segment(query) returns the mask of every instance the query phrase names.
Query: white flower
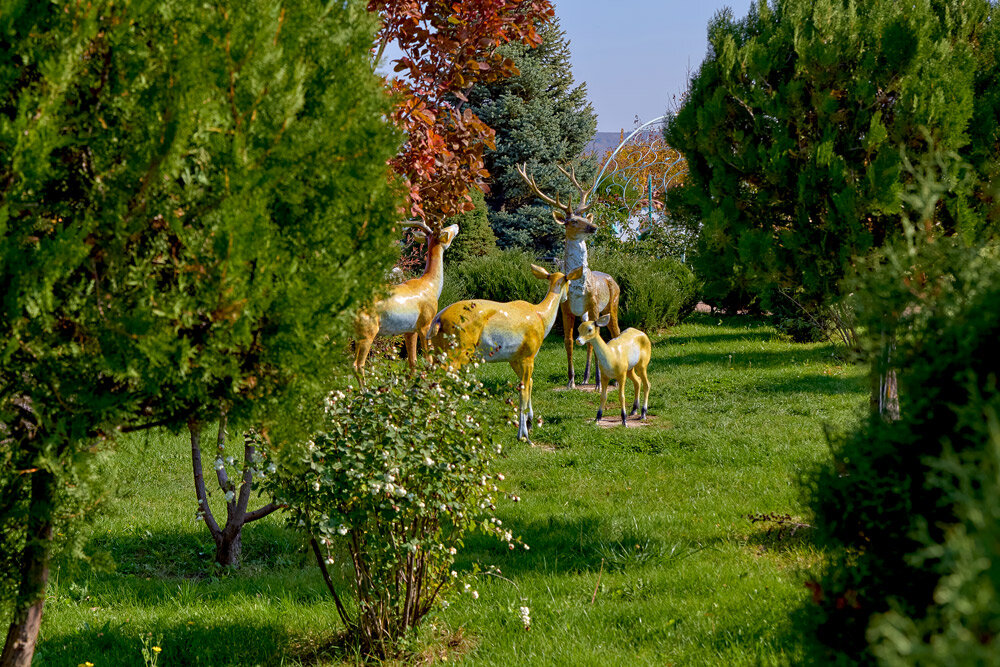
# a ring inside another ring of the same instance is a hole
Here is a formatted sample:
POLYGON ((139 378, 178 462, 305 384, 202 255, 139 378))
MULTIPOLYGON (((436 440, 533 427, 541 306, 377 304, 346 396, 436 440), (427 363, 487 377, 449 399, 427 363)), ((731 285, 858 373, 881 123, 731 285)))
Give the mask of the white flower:
POLYGON ((218 472, 219 471, 223 470, 224 466, 224 462, 221 458, 217 458, 215 461, 215 468, 218 472))
POLYGON ((226 492, 225 497, 227 502, 232 502, 235 497, 235 493, 231 490, 226 492))
POLYGON ((320 489, 320 483, 317 479, 313 484, 314 491, 317 491, 317 493, 320 489))
POLYGON ((407 495, 407 491, 402 487, 397 486, 394 492, 397 497, 403 497, 407 495))
POLYGON ((450 576, 454 578, 458 577, 457 576, 457 572, 453 570, 450 572, 450 576))
POLYGON ((226 463, 231 466, 235 465, 235 459, 233 456, 229 456, 231 457, 226 458, 226 463))
POLYGON ((276 472, 277 467, 275 463, 272 462, 267 468, 267 472, 272 473, 276 472))
POLYGON ((503 474, 499 474, 498 472, 497 478, 501 481, 504 481, 505 478, 503 474))
POLYGON ((522 622, 526 630, 530 628, 530 608, 523 606, 519 608, 519 614, 522 622))
POLYGON ((471 585, 467 583, 464 585, 463 591, 466 592, 467 592, 471 589, 471 585))
POLYGON ((394 476, 390 473, 386 473, 383 478, 385 482, 390 483, 395 481, 395 480, 394 476))
POLYGON ((331 565, 335 562, 334 558, 330 557, 329 557, 325 559, 325 561, 327 565, 331 565))
POLYGON ((471 594, 473 599, 477 599, 479 598, 479 594, 478 591, 473 590, 471 594))
POLYGON ((337 529, 337 532, 341 535, 346 535, 348 531, 348 529, 345 525, 341 524, 337 529))
POLYGON ((430 457, 426 457, 424 463, 425 461, 425 465, 429 466, 433 466, 434 465, 434 461, 430 457))
POLYGON ((457 551, 455 547, 451 547, 448 551, 450 555, 456 555, 457 553, 457 551))

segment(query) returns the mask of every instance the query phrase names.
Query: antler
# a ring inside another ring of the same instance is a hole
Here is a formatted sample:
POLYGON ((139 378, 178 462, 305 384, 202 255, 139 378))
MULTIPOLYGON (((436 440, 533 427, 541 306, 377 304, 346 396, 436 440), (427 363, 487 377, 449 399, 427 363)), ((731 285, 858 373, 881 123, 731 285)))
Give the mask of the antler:
POLYGON ((572 204, 562 204, 557 193, 555 200, 541 191, 533 176, 528 176, 525 163, 516 166, 516 169, 520 176, 538 197, 550 205, 560 209, 567 215, 573 214, 572 204))
POLYGON ((433 236, 433 232, 429 226, 419 219, 412 219, 400 223, 400 226, 416 228, 422 231, 430 238, 433 236))
POLYGON ((575 175, 575 168, 571 166, 569 173, 562 166, 556 165, 560 172, 567 177, 578 190, 581 197, 580 204, 576 211, 577 215, 584 212, 591 206, 586 202, 591 192, 591 188, 584 188, 578 181, 575 175))

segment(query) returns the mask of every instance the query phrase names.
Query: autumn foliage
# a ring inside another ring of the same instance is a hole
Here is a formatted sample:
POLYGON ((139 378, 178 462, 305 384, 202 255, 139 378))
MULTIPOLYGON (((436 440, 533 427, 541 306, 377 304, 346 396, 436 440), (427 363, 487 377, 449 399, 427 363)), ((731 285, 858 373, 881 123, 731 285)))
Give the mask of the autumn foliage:
POLYGON ((518 72, 511 60, 496 52, 497 47, 512 40, 535 46, 542 42, 536 27, 554 15, 550 0, 463 0, 457 3, 438 0, 370 0, 368 10, 379 14, 383 23, 376 37, 376 60, 391 43, 403 53, 392 61, 394 76, 387 84, 399 98, 392 120, 406 133, 406 143, 392 162, 392 168, 406 180, 408 214, 424 219, 429 225, 438 226, 446 217, 472 209, 473 205, 468 189, 476 185, 485 191, 488 173, 483 164, 483 148, 494 147, 494 132, 463 104, 472 84, 497 80, 518 72))
MULTIPOLYGON (((638 133, 614 155, 614 149, 610 149, 601 160, 601 165, 607 165, 602 181, 597 188, 598 200, 616 208, 624 208, 629 215, 638 209, 645 211, 652 201, 653 209, 659 211, 663 209, 666 190, 684 184, 687 174, 687 165, 682 155, 666 143, 660 130, 656 128, 638 133)), ((622 130, 619 143, 625 141, 626 133, 622 130)))

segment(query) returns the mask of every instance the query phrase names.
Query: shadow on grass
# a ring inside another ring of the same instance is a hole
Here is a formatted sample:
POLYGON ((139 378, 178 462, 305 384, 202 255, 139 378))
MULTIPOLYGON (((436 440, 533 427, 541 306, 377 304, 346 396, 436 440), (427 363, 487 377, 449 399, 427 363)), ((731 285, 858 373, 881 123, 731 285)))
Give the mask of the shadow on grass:
POLYGON ((682 366, 699 366, 738 370, 761 368, 770 369, 789 366, 807 361, 814 363, 827 362, 831 359, 831 347, 820 347, 820 348, 773 351, 738 352, 731 354, 714 352, 709 353, 670 354, 666 356, 653 356, 649 368, 651 372, 665 371, 682 366))
POLYGON ((858 378, 821 375, 809 375, 790 380, 761 384, 755 387, 757 391, 765 393, 786 394, 797 393, 820 394, 829 396, 856 393, 864 390, 864 381, 858 378))
POLYGON ((144 628, 133 623, 109 622, 99 626, 87 623, 71 634, 47 635, 37 648, 36 657, 39 665, 75 667, 85 661, 106 665, 144 665, 142 636, 148 633, 147 642, 162 649, 158 656, 159 663, 172 666, 201 665, 271 665, 288 664, 289 658, 303 665, 342 660, 350 656, 340 636, 328 632, 310 636, 293 633, 278 620, 272 622, 228 622, 221 619, 206 624, 189 622, 167 624, 163 623, 144 628))
POLYGON ((728 341, 735 342, 767 342, 780 341, 779 335, 772 331, 755 331, 751 330, 737 333, 727 331, 714 334, 704 334, 671 336, 656 342, 654 346, 670 347, 682 344, 695 343, 715 344, 728 341))
MULTIPOLYGON (((136 529, 133 533, 94 537, 91 543, 95 550, 108 553, 113 559, 118 574, 157 577, 203 578, 220 569, 215 564, 215 544, 205 527, 199 524, 190 530, 174 529, 136 529)), ((302 564, 301 538, 293 531, 268 523, 246 525, 242 531, 243 547, 240 570, 249 573, 302 564)))
POLYGON ((713 548, 714 541, 703 541, 698 544, 636 529, 614 531, 605 526, 595 517, 583 517, 565 519, 551 516, 531 523, 517 521, 517 533, 530 550, 519 546, 512 550, 504 543, 478 534, 467 539, 465 548, 456 564, 468 570, 474 562, 496 564, 506 577, 528 572, 559 573, 579 573, 596 571, 602 567, 606 571, 624 570, 647 565, 667 567, 706 549, 713 548))

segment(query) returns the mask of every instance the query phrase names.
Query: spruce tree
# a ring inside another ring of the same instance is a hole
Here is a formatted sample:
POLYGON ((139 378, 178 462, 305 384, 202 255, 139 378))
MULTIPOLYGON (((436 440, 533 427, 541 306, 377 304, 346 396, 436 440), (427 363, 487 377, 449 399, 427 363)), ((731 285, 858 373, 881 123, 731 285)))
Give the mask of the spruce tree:
POLYGON ((483 192, 477 188, 473 188, 470 192, 474 205, 473 209, 447 219, 446 225, 458 224, 460 228, 460 233, 454 240, 445 256, 445 260, 450 264, 459 263, 472 258, 484 256, 496 250, 497 246, 496 239, 489 223, 488 213, 483 192))
POLYGON ((544 42, 532 50, 518 43, 501 47, 519 68, 519 75, 501 81, 473 87, 468 96, 470 108, 496 132, 496 149, 484 151, 484 160, 491 175, 490 189, 486 197, 491 225, 501 248, 518 247, 554 255, 561 247, 564 231, 552 220, 548 207, 540 204, 515 171, 515 166, 524 162, 544 190, 559 193, 564 201, 578 192, 556 169, 557 163, 575 167, 581 180, 592 179, 596 173, 594 160, 581 154, 596 131, 596 115, 587 98, 586 83, 574 84, 569 43, 556 18, 539 28, 544 42))
MULTIPOLYGON (((322 5, 308 0, 257 0, 201 5, 178 0, 118 2, 98 0, 87 3, 6 3, 0 14, 0 378, 0 525, 22 525, 24 532, 2 546, 17 549, 17 595, 0 665, 29 665, 38 632, 61 498, 83 477, 88 461, 120 432, 158 426, 195 429, 225 412, 231 422, 263 424, 274 439, 310 430, 313 413, 302 410, 324 392, 339 355, 334 343, 348 331, 350 309, 371 296, 388 264, 397 199, 388 184, 386 163, 398 148, 398 137, 385 121, 390 105, 369 65, 375 22, 361 0, 322 5)), ((243 493, 227 500, 227 511, 247 508, 243 493)), ((138 470, 137 480, 156 471, 138 470)))

